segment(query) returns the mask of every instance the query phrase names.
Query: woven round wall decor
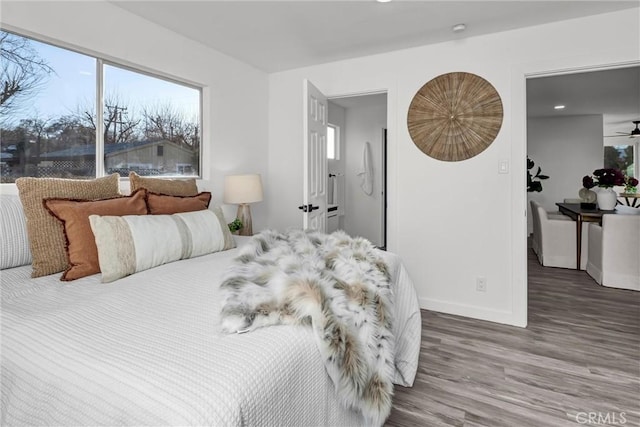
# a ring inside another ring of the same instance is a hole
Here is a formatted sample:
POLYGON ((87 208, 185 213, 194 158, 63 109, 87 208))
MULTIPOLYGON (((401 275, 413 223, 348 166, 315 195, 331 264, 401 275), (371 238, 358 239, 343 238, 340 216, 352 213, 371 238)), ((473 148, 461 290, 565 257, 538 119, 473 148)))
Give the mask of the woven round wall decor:
POLYGON ((455 72, 441 75, 429 81, 416 93, 409 107, 407 122, 410 135, 415 145, 428 156, 445 161, 459 161, 471 158, 482 152, 493 142, 501 127, 503 116, 503 106, 499 95, 494 87, 484 79, 474 74, 462 72, 455 72))

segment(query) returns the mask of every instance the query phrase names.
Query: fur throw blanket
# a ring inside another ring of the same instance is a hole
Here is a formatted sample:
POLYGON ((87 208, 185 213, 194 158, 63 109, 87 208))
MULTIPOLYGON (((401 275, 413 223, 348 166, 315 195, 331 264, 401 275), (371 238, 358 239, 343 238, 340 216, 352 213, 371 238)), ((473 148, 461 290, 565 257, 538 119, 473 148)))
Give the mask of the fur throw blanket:
POLYGON ((390 413, 393 390, 394 364, 394 338, 392 334, 392 295, 388 267, 368 240, 360 238, 352 238, 340 231, 330 234, 292 230, 284 233, 268 230, 255 236, 243 247, 226 272, 221 287, 223 295, 221 314, 222 330, 227 333, 251 330, 269 325, 284 324, 310 325, 317 337, 316 341, 327 371, 335 386, 340 400, 344 405, 361 411, 371 425, 381 425, 390 413))

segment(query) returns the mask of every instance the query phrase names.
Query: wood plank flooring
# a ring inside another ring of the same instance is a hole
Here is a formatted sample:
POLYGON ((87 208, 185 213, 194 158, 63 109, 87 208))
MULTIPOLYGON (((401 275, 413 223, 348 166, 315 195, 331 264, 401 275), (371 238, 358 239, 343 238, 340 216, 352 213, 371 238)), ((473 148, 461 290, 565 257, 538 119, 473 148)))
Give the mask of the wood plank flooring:
POLYGON ((386 426, 485 426, 498 427, 604 425, 640 426, 640 292, 607 288, 598 285, 583 271, 542 267, 529 249, 529 326, 525 329, 422 310, 422 344, 418 374, 413 388, 396 387, 393 409, 386 426))

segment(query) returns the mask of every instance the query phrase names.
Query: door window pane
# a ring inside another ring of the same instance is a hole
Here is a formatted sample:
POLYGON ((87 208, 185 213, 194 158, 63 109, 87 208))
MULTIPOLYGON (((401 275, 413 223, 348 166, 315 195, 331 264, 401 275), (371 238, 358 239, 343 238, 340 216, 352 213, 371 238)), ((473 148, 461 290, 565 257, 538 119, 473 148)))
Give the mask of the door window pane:
POLYGON ((1 71, 0 82, 0 154, 1 182, 14 182, 16 178, 25 176, 40 177, 95 178, 95 144, 96 62, 94 58, 0 30, 1 71))
POLYGON ((327 130, 327 158, 330 159, 335 160, 339 158, 338 153, 338 142, 337 138, 338 136, 338 128, 332 125, 328 125, 327 130))
POLYGON ((168 175, 178 176, 199 174, 200 156, 200 90, 177 83, 110 65, 104 65, 104 116, 105 170, 107 174, 118 172, 122 176, 128 175, 129 171, 134 171, 141 175, 168 175))

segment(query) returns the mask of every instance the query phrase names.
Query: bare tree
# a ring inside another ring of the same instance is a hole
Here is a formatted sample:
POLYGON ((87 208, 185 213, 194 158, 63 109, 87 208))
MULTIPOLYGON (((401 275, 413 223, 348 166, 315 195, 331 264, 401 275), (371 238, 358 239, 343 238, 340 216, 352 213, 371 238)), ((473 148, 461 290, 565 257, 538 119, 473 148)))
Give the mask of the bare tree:
POLYGON ((136 129, 140 121, 129 117, 128 107, 121 106, 117 102, 113 103, 107 101, 105 107, 104 115, 105 119, 104 123, 105 141, 106 144, 113 143, 123 143, 130 142, 136 139, 136 129))
POLYGON ((0 58, 1 62, 0 87, 0 113, 4 121, 10 120, 8 111, 16 111, 20 108, 22 103, 37 91, 45 81, 46 77, 55 71, 41 58, 29 39, 6 32, 0 30, 0 58))
MULTIPOLYGON (((37 116, 31 119, 22 119, 11 129, 2 130, 2 149, 11 153, 14 157, 9 161, 16 170, 23 174, 27 171, 28 164, 37 164, 43 149, 47 141, 47 127, 48 119, 42 119, 37 116)), ((37 174, 37 170, 33 171, 37 174)))
POLYGON ((167 140, 192 149, 199 149, 199 144, 198 123, 196 119, 191 119, 187 117, 170 103, 165 103, 143 107, 144 131, 145 137, 150 140, 167 140))
MULTIPOLYGON (((128 107, 129 103, 117 94, 110 94, 105 97, 105 105, 103 117, 104 129, 104 138, 105 144, 122 143, 132 142, 138 139, 139 135, 139 131, 138 127, 141 121, 135 118, 135 112, 128 107)), ((96 130, 95 113, 95 106, 86 102, 84 105, 79 105, 73 115, 81 123, 88 128, 96 130)))
POLYGON ((91 145, 95 144, 95 128, 90 127, 79 117, 73 114, 59 117, 48 126, 46 130, 49 140, 47 144, 48 151, 82 145, 91 145))

